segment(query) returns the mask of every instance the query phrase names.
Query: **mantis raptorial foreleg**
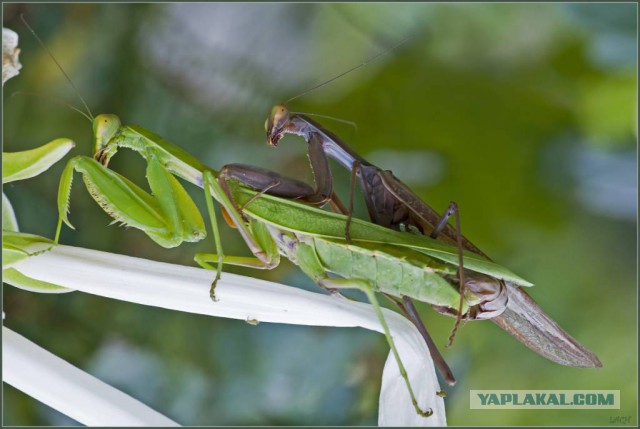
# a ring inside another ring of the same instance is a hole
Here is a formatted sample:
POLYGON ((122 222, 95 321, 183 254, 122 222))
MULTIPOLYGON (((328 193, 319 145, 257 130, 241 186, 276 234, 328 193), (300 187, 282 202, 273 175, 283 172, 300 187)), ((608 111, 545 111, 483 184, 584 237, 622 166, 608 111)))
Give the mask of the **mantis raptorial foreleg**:
POLYGON ((151 159, 147 167, 147 177, 153 195, 145 191, 121 175, 106 168, 91 158, 81 156, 70 159, 61 176, 58 195, 59 220, 55 239, 56 243, 59 238, 62 222, 73 228, 67 217, 69 206, 69 199, 74 171, 81 173, 88 190, 94 199, 115 221, 141 230, 163 247, 174 247, 185 241, 198 241, 206 236, 206 230, 201 216, 195 205, 182 186, 157 160, 151 159))
MULTIPOLYGON (((55 241, 58 241, 63 222, 73 229, 67 215, 74 171, 81 173, 88 190, 96 202, 116 221, 141 230, 163 247, 174 247, 185 241, 199 241, 207 235, 204 222, 195 204, 175 177, 153 156, 148 157, 147 172, 147 180, 152 193, 147 192, 121 175, 105 167, 90 157, 79 156, 70 160, 64 170, 60 181, 58 197, 59 221, 55 241)), ((204 268, 215 269, 209 262, 213 261, 217 263, 217 274, 211 288, 211 295, 214 299, 214 291, 223 264, 242 265, 257 268, 269 269, 278 264, 279 256, 273 243, 269 244, 270 238, 267 234, 249 230, 241 220, 240 215, 233 215, 240 232, 256 258, 227 256, 223 255, 211 193, 222 201, 226 201, 225 208, 231 213, 238 213, 230 210, 233 206, 210 171, 204 171, 203 178, 206 201, 217 253, 198 253, 194 259, 204 268)))
POLYGON ((294 199, 313 205, 322 206, 329 203, 335 211, 347 214, 347 210, 333 190, 333 181, 330 175, 324 173, 330 171, 327 158, 324 154, 321 141, 313 137, 309 141, 309 159, 315 183, 315 189, 304 182, 294 179, 282 176, 272 171, 253 166, 241 164, 229 164, 220 172, 221 176, 231 177, 235 178, 251 188, 279 197, 294 199))
MULTIPOLYGON (((73 228, 67 217, 72 180, 74 171, 81 173, 88 190, 96 202, 116 221, 141 230, 156 242, 164 247, 175 247, 185 241, 199 241, 207 235, 204 222, 195 204, 175 177, 153 156, 149 157, 147 167, 147 180, 152 193, 150 194, 118 173, 106 168, 98 162, 91 158, 80 156, 70 160, 64 170, 60 181, 58 197, 59 220, 55 239, 56 243, 59 239, 62 222, 73 228)), ((234 257, 224 257, 221 248, 215 213, 209 192, 205 192, 208 210, 218 255, 212 254, 196 254, 196 261, 205 268, 214 268, 206 262, 213 259, 218 262, 217 276, 212 285, 211 292, 212 296, 223 263, 244 265, 259 267, 261 261, 255 261, 250 258, 234 257)), ((212 174, 208 172, 204 175, 205 183, 216 182, 212 174)))
POLYGON ((316 194, 316 191, 310 186, 304 182, 294 179, 282 176, 272 171, 260 167, 241 164, 228 164, 221 169, 218 176, 220 181, 226 181, 233 178, 248 186, 261 192, 266 192, 272 195, 292 199, 300 199, 306 202, 316 194))
POLYGON ((311 195, 305 197, 305 201, 322 205, 329 201, 333 193, 333 181, 331 176, 323 173, 329 170, 328 160, 324 153, 321 140, 314 135, 309 139, 309 159, 314 177, 316 186, 315 192, 311 195))

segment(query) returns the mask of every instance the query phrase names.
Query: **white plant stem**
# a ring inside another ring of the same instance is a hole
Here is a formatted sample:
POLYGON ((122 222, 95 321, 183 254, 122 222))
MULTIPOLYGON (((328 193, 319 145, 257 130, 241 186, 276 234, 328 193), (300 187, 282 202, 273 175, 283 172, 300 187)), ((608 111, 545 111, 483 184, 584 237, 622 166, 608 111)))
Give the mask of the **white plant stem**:
MULTIPOLYGON (((216 272, 202 269, 158 262, 97 251, 66 246, 58 246, 48 252, 28 258, 14 265, 15 269, 30 277, 88 293, 125 301, 180 311, 242 320, 253 319, 263 322, 318 326, 359 327, 382 332, 382 327, 370 305, 243 276, 224 273, 215 292, 219 302, 212 302, 209 297, 209 289, 216 272)), ((397 426, 446 426, 444 402, 436 393, 440 389, 428 350, 417 330, 410 322, 395 312, 383 310, 421 408, 432 408, 434 415, 428 418, 418 416, 411 403, 407 389, 392 355, 387 359, 383 375, 379 407, 379 424, 397 426)))

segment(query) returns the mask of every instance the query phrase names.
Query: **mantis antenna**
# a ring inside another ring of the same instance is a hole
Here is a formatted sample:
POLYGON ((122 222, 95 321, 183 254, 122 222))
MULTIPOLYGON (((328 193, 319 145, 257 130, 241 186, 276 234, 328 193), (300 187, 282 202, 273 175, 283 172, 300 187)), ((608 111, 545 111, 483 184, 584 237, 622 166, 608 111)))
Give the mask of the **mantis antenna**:
POLYGON ((300 114, 319 117, 332 120, 352 126, 355 130, 357 133, 358 127, 356 122, 343 119, 335 117, 319 114, 314 113, 296 112, 292 112, 290 113, 296 114, 300 114))
POLYGON ((383 56, 395 50, 408 41, 414 37, 413 35, 407 37, 395 45, 391 47, 386 49, 365 61, 358 65, 348 70, 337 75, 332 78, 305 91, 287 100, 285 103, 286 104, 294 100, 312 92, 331 83, 336 80, 366 65, 373 62, 383 56))
POLYGON ((87 111, 89 116, 92 121, 94 117, 92 113, 84 99, 70 78, 49 49, 46 45, 37 34, 34 30, 27 22, 22 13, 19 17, 28 29, 34 36, 39 43, 45 50, 52 59, 62 73, 73 89, 87 111))
POLYGON ((17 95, 25 95, 43 98, 49 101, 58 103, 80 114, 92 123, 92 118, 87 115, 87 114, 71 104, 63 101, 56 98, 36 93, 24 91, 16 91, 11 94, 11 98, 17 95))

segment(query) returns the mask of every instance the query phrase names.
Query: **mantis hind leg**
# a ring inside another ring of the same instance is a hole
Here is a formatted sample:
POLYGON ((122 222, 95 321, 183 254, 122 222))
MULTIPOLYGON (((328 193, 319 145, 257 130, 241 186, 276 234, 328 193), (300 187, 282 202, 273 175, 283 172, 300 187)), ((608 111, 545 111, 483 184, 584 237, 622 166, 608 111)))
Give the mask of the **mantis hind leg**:
POLYGON ((390 295, 384 294, 388 298, 398 306, 408 319, 412 321, 425 341, 428 348, 434 364, 448 385, 453 386, 456 384, 455 376, 442 355, 439 351, 434 341, 428 332, 421 319, 412 299, 408 296, 404 296, 402 301, 390 295))
POLYGON ((299 243, 297 251, 297 262, 301 269, 320 286, 326 289, 357 289, 363 291, 367 296, 383 328, 383 331, 398 365, 400 373, 404 380, 417 413, 422 416, 427 417, 433 414, 433 410, 424 411, 419 407, 405 368, 401 360, 396 348, 388 326, 374 292, 372 284, 368 280, 360 279, 342 279, 329 277, 325 268, 318 258, 314 247, 308 244, 303 243, 299 243))
POLYGON ((275 244, 262 224, 248 223, 242 216, 226 185, 224 177, 220 176, 219 184, 212 172, 206 170, 203 174, 203 186, 208 213, 214 238, 214 242, 217 253, 200 253, 195 256, 195 261, 204 268, 216 270, 216 276, 211 285, 210 296, 215 302, 215 288, 221 276, 222 268, 224 264, 236 265, 260 269, 271 269, 279 264, 279 256, 275 244), (247 257, 225 256, 222 249, 216 213, 214 208, 212 194, 218 200, 229 216, 230 220, 237 228, 254 257, 247 257), (216 261, 216 269, 209 263, 216 261))
POLYGON ((221 259, 223 265, 231 265, 257 269, 270 269, 274 268, 271 264, 267 264, 255 257, 233 256, 223 255, 215 253, 201 253, 194 255, 194 260, 202 267, 206 269, 214 270, 214 271, 219 269, 217 264, 219 264, 221 259), (211 262, 217 263, 215 267, 211 262))
POLYGON ((372 286, 369 281, 358 279, 339 279, 324 277, 317 282, 322 286, 329 288, 342 289, 347 288, 360 290, 366 294, 383 328, 384 333, 388 343, 393 353, 401 374, 405 382, 415 409, 418 414, 424 417, 430 417, 433 413, 432 408, 425 411, 420 408, 416 398, 405 368, 400 357, 386 320, 376 297, 372 286))
POLYGON ((345 227, 345 238, 347 243, 351 243, 350 231, 350 227, 353 216, 354 206, 355 191, 356 181, 356 177, 359 171, 361 166, 360 162, 357 159, 352 166, 350 178, 350 187, 349 204, 346 224, 345 227))
MULTIPOLYGON (((227 164, 220 171, 218 177, 221 186, 225 191, 233 207, 233 211, 241 213, 243 209, 249 205, 263 193, 286 198, 304 200, 308 196, 317 194, 311 186, 301 181, 283 176, 275 172, 254 166, 239 164, 227 164), (228 190, 226 183, 229 179, 237 180, 247 186, 259 191, 256 195, 251 197, 242 207, 239 207, 228 190)), ((346 211, 342 203, 334 193, 329 201, 335 211, 346 211)), ((325 288, 331 293, 336 293, 335 289, 329 288, 325 288)), ((237 226, 237 221, 233 219, 227 219, 233 223, 237 226)))
MULTIPOLYGON (((360 176, 361 182, 370 216, 375 223, 392 228, 391 223, 394 217, 389 214, 388 208, 393 208, 393 204, 389 204, 387 197, 395 194, 380 190, 389 189, 385 184, 384 180, 380 181, 382 177, 391 172, 382 172, 376 167, 369 166, 363 168, 361 161, 355 160, 352 165, 351 172, 349 207, 347 222, 345 228, 345 237, 348 243, 350 239, 350 225, 353 214, 353 208, 357 176, 360 176), (383 188, 377 187, 375 183, 382 184, 383 188)), ((425 341, 435 365, 447 384, 452 385, 457 384, 453 373, 440 352, 421 319, 412 299, 405 296, 402 301, 387 295, 389 299, 396 304, 409 320, 413 322, 425 341)), ((395 195, 393 201, 400 199, 395 195)))
POLYGON ((210 190, 212 183, 210 183, 216 179, 205 173, 203 176, 203 186, 206 204, 213 235, 215 248, 218 254, 196 254, 194 258, 196 262, 204 268, 209 269, 215 269, 207 262, 216 259, 217 261, 216 276, 211 284, 210 293, 210 298, 214 301, 216 301, 215 294, 215 288, 221 277, 221 273, 224 262, 224 257, 218 226, 217 218, 210 190))
POLYGON ((459 288, 460 299, 457 317, 451 334, 448 341, 447 347, 450 347, 453 343, 456 334, 462 320, 462 312, 464 301, 465 285, 463 259, 463 248, 459 210, 457 204, 452 201, 436 226, 430 235, 430 237, 435 239, 442 232, 451 216, 454 215, 456 222, 456 242, 458 249, 458 266, 459 288))

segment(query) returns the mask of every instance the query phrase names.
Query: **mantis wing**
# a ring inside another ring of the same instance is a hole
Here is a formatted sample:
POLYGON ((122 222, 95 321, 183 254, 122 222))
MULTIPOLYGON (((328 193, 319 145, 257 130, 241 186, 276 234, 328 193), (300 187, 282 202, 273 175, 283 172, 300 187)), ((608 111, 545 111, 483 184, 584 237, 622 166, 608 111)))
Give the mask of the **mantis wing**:
POLYGON ((579 343, 565 331, 550 317, 539 306, 525 291, 506 282, 509 298, 506 310, 500 315, 491 319, 496 324, 530 349, 552 361, 567 366, 588 368, 595 367, 603 367, 596 355, 579 343))
MULTIPOLYGON (((262 194, 259 198, 254 199, 245 209, 246 213, 255 218, 283 229, 308 235, 329 238, 337 240, 345 240, 345 227, 347 218, 343 215, 329 212, 293 201, 262 194)), ((458 266, 458 248, 425 236, 403 233, 357 219, 352 219, 350 230, 351 239, 355 242, 359 241, 373 243, 381 243, 410 248, 442 261, 458 266)), ((519 286, 532 286, 532 284, 513 273, 509 270, 479 255, 464 251, 464 268, 514 283, 519 286)), ((239 204, 243 204, 250 200, 257 192, 230 182, 230 188, 239 204)))

